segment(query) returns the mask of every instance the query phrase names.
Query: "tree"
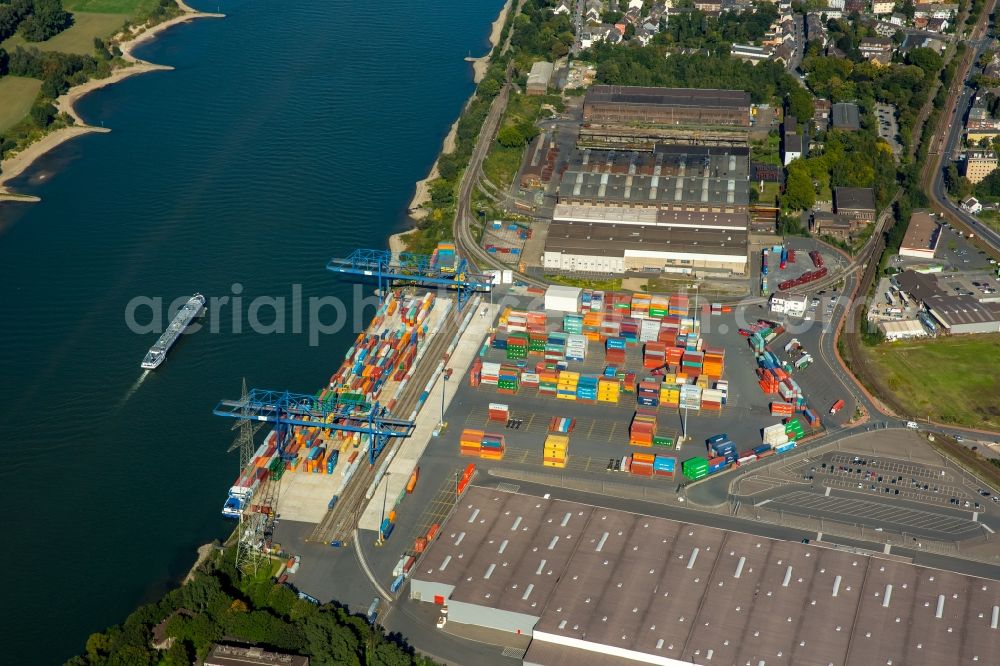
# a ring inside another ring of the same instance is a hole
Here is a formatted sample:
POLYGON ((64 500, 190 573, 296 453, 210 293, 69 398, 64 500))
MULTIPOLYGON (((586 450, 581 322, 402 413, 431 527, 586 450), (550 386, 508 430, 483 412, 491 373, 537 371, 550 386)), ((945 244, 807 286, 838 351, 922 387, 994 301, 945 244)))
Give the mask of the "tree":
POLYGON ((72 24, 72 15, 64 10, 60 0, 34 0, 33 7, 31 14, 21 22, 20 31, 23 37, 30 42, 37 42, 44 41, 57 34, 72 24))
POLYGON ((782 201, 783 207, 790 210, 805 210, 811 208, 815 201, 815 193, 811 179, 804 165, 799 166, 798 161, 794 161, 789 165, 784 194, 782 201))
POLYGON ((812 95, 806 90, 800 87, 794 87, 787 96, 789 112, 796 117, 799 121, 806 122, 812 118, 815 110, 812 95))
POLYGON ((509 148, 513 148, 523 146, 525 142, 525 137, 517 127, 513 126, 507 126, 500 129, 497 139, 502 146, 509 148))
POLYGON ((454 200, 454 188, 451 182, 440 179, 435 179, 431 184, 430 188, 431 202, 435 207, 442 208, 451 205, 454 200))
POLYGON ((193 655, 185 642, 175 640, 169 649, 163 654, 163 666, 187 666, 194 662, 193 655))
POLYGON ((479 84, 479 92, 488 97, 495 97, 500 91, 502 87, 502 83, 494 78, 486 78, 479 84))
POLYGON ((90 635, 86 642, 86 653, 91 662, 99 662, 108 652, 110 648, 110 640, 106 634, 97 632, 90 635))

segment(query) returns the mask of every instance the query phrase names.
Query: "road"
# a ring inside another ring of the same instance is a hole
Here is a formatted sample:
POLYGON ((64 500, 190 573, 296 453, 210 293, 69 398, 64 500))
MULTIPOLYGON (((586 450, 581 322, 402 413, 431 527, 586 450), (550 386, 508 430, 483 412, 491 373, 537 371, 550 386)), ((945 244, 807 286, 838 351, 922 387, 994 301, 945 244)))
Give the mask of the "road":
POLYGON ((959 228, 975 235, 995 257, 1000 258, 1000 234, 959 208, 948 198, 944 179, 945 161, 954 159, 964 130, 963 122, 975 96, 975 89, 968 84, 970 73, 985 49, 992 44, 992 40, 985 37, 989 12, 984 12, 981 19, 974 28, 967 43, 971 48, 956 72, 945 108, 949 110, 944 117, 948 131, 931 147, 929 168, 925 176, 926 190, 929 194, 934 208, 959 228))

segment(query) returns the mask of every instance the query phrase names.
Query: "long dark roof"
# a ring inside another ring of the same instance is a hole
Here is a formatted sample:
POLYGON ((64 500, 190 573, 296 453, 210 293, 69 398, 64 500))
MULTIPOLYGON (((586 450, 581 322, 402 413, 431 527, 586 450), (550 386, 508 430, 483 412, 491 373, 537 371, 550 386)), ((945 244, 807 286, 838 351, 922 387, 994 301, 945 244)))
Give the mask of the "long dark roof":
POLYGON ((545 246, 546 252, 562 252, 572 254, 601 254, 611 256, 623 256, 626 250, 637 250, 741 256, 747 256, 747 231, 706 229, 702 230, 579 222, 553 222, 550 226, 545 246))
POLYGON ((711 108, 749 108, 751 101, 749 92, 735 90, 622 86, 600 85, 591 87, 586 94, 585 104, 603 103, 711 108))

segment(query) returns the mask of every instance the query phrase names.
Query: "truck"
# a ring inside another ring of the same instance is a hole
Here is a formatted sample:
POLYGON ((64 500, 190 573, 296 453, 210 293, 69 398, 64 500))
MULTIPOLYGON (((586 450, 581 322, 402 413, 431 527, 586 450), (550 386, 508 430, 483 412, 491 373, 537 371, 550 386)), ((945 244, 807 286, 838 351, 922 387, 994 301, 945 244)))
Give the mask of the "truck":
POLYGON ((380 605, 380 597, 375 597, 369 607, 366 616, 369 624, 374 625, 377 618, 380 605))
POLYGON ((830 410, 830 414, 833 415, 840 411, 845 405, 845 401, 842 399, 838 399, 832 406, 830 410))

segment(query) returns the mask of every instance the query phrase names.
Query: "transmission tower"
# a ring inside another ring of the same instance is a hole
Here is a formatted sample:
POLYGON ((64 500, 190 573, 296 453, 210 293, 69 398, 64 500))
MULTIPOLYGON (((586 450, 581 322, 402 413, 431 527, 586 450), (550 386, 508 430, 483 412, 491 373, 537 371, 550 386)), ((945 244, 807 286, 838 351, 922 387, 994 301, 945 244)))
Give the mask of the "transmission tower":
MULTIPOLYGON (((262 566, 270 560, 267 551, 271 542, 282 469, 278 473, 278 480, 269 476, 246 501, 240 514, 237 543, 236 566, 244 575, 255 576, 262 566)), ((232 428, 239 431, 228 451, 239 449, 240 461, 239 472, 241 476, 249 467, 256 449, 255 435, 265 423, 241 417, 232 428)), ((245 377, 242 384, 241 413, 247 415, 249 399, 245 377)))

